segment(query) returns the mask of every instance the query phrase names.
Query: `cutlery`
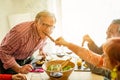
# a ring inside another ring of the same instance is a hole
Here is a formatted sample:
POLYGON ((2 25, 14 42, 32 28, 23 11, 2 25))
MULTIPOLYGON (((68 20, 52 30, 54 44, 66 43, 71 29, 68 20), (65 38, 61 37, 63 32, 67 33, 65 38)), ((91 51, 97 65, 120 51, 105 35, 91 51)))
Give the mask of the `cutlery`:
POLYGON ((49 35, 45 32, 43 32, 51 41, 55 42, 55 40, 49 35))

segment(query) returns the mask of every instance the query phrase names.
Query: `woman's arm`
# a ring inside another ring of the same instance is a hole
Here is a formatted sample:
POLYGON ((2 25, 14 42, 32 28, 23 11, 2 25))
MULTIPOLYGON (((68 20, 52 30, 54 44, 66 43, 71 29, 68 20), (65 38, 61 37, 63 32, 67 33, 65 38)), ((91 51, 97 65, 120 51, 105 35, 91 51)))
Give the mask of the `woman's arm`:
POLYGON ((0 74, 0 80, 12 80, 12 75, 10 74, 0 74))
POLYGON ((94 65, 98 66, 102 66, 102 59, 101 55, 99 55, 85 48, 81 47, 77 45, 66 41, 62 38, 61 37, 59 38, 55 41, 56 46, 57 45, 62 45, 66 47, 72 51, 81 58, 86 61, 94 65))

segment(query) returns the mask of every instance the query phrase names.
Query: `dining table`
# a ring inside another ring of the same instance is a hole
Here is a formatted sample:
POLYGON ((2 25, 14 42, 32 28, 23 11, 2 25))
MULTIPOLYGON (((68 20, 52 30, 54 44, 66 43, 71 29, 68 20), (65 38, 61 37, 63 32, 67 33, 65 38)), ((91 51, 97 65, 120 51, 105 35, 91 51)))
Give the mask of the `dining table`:
MULTIPOLYGON (((53 59, 63 59, 63 60, 68 58, 71 57, 72 57, 72 58, 71 62, 72 60, 75 64, 75 67, 73 71, 68 78, 68 80, 104 80, 104 76, 98 75, 91 72, 89 68, 84 68, 84 67, 82 64, 83 68, 79 69, 77 67, 76 62, 77 58, 80 58, 74 54, 66 54, 62 57, 59 57, 55 54, 53 54, 49 56, 49 60, 50 58, 53 59)), ((50 78, 45 71, 41 72, 29 72, 27 75, 26 73, 27 80, 52 80, 50 78)), ((41 58, 41 56, 38 56, 34 59, 37 60, 41 58)))
MULTIPOLYGON (((104 80, 104 77, 96 74, 94 74, 90 72, 86 72, 82 71, 83 72, 79 71, 73 71, 71 75, 69 76, 68 80, 104 80)), ((32 73, 28 73, 27 76, 27 80, 51 80, 48 75, 44 72, 43 73, 39 73, 31 72, 32 73)), ((57 80, 57 79, 56 78, 56 80, 57 80)))

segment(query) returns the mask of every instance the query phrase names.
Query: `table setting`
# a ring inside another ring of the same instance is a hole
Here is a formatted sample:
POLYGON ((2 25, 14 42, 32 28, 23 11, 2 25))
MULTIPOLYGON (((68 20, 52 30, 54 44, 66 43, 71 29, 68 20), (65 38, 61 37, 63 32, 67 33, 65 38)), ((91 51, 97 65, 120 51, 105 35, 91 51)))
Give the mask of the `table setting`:
MULTIPOLYGON (((61 58, 62 57, 58 58, 58 56, 54 54, 50 56, 52 56, 52 58, 47 58, 51 60, 49 61, 62 60, 66 60, 70 58, 71 57, 70 63, 71 62, 75 64, 73 65, 75 65, 73 70, 72 70, 70 75, 69 73, 69 77, 66 79, 62 79, 64 78, 60 79, 56 78, 58 79, 54 78, 56 79, 53 78, 50 78, 50 77, 43 67, 43 65, 47 63, 46 62, 45 60, 44 64, 40 65, 36 65, 36 62, 42 59, 42 57, 40 56, 36 56, 38 57, 34 59, 31 63, 36 71, 32 71, 29 73, 27 75, 28 80, 104 80, 103 77, 104 76, 97 75, 90 72, 90 69, 85 67, 85 62, 83 61, 80 68, 79 66, 78 68, 77 64, 77 60, 80 58, 73 56, 74 54, 73 52, 70 57, 69 55, 68 57, 68 54, 65 54, 65 56, 61 58)), ((48 59, 47 61, 49 62, 48 59)))
MULTIPOLYGON (((67 51, 65 50, 63 46, 62 46, 58 48, 57 52, 53 53, 46 53, 49 55, 44 58, 41 56, 37 56, 31 63, 34 68, 31 72, 27 74, 27 76, 28 80, 104 80, 103 77, 103 76, 98 75, 91 73, 90 69, 87 66, 84 60, 83 60, 75 54, 72 52, 67 50, 67 51), (63 71, 63 66, 62 68, 63 64, 62 66, 63 62, 65 66, 64 67, 68 66, 71 68, 65 71, 63 71)), ((52 37, 45 33, 43 33, 47 36, 54 42, 55 41, 52 37)))

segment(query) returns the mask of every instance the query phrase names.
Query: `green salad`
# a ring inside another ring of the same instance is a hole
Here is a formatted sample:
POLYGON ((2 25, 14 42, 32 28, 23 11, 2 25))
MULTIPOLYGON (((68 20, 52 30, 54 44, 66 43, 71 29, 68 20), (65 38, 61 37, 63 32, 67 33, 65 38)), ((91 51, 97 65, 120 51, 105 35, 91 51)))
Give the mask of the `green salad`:
POLYGON ((61 69, 61 65, 59 64, 55 65, 52 65, 48 66, 47 70, 50 71, 61 71, 59 70, 65 71, 69 70, 73 67, 69 65, 68 65, 64 67, 61 69))

